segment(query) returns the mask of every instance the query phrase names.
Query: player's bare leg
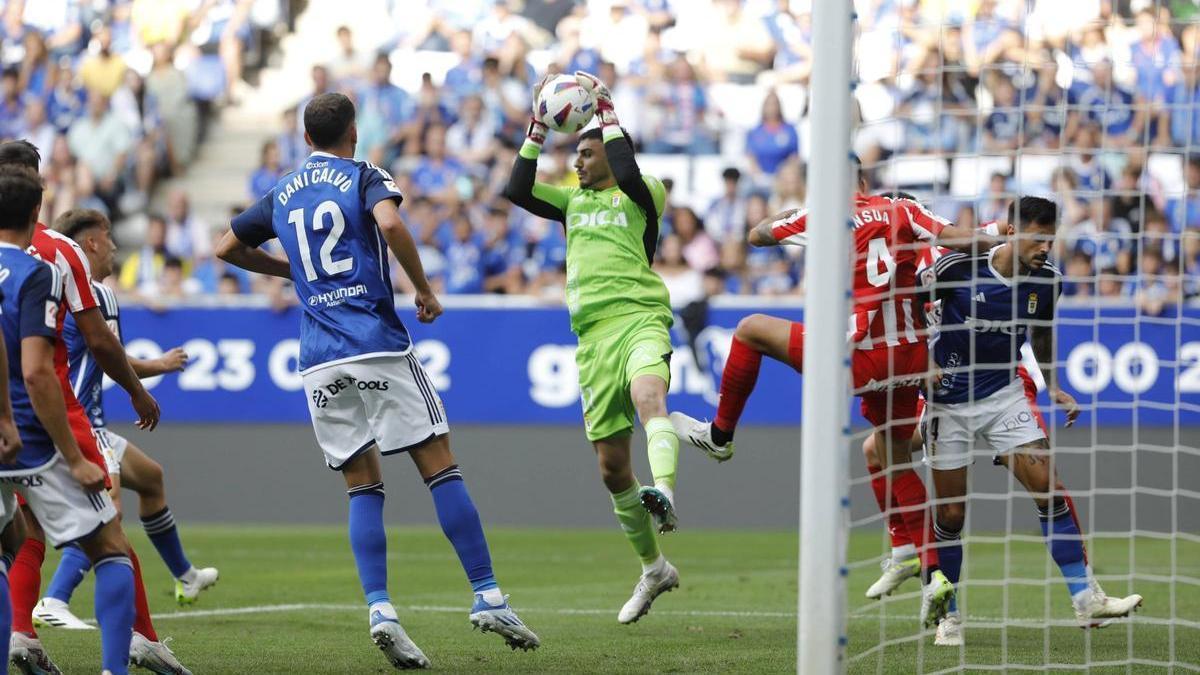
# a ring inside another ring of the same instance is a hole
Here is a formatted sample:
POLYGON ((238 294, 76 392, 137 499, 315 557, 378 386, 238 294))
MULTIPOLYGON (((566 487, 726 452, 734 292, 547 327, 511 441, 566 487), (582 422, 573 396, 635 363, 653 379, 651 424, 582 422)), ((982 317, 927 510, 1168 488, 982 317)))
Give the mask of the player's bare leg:
MULTIPOLYGON (((900 511, 900 504, 891 493, 887 476, 883 473, 882 462, 877 458, 875 438, 873 433, 864 440, 862 449, 871 480, 871 486, 881 513, 888 514, 887 527, 891 544, 891 554, 881 562, 882 574, 868 589, 865 596, 874 599, 889 595, 910 578, 919 577, 921 567, 915 543, 909 535, 900 511)), ((914 436, 914 445, 921 442, 918 430, 914 436)))
POLYGON ((178 604, 192 604, 201 592, 216 585, 220 573, 215 567, 195 568, 184 552, 175 521, 167 503, 163 467, 130 441, 120 462, 120 483, 138 494, 138 512, 145 531, 176 580, 175 595, 178 604))
POLYGON ((1103 627, 1114 619, 1127 616, 1142 604, 1143 597, 1135 593, 1122 598, 1108 597, 1090 572, 1082 532, 1075 509, 1054 469, 1053 456, 1046 438, 1018 447, 1014 452, 999 457, 998 461, 1009 468, 1034 499, 1049 552, 1062 573, 1070 593, 1076 617, 1081 627, 1103 627))
POLYGON ((790 365, 802 373, 803 325, 783 319, 763 314, 753 314, 742 319, 735 330, 729 354, 724 367, 720 384, 720 398, 715 420, 710 424, 677 412, 671 414, 671 420, 680 438, 685 439, 714 459, 722 462, 731 458, 734 452, 733 435, 748 399, 755 386, 763 355, 790 365))
POLYGON ((626 624, 635 622, 649 611, 654 599, 678 586, 678 572, 661 554, 657 541, 652 517, 643 506, 640 495, 640 486, 633 472, 631 463, 630 434, 623 433, 593 442, 602 479, 611 497, 618 522, 642 564, 643 571, 632 596, 617 614, 619 622, 626 624))
POLYGON ((457 464, 450 448, 449 433, 435 438, 408 452, 432 495, 439 522, 446 537, 454 547, 475 595, 469 618, 472 625, 485 633, 493 632, 501 636, 512 649, 532 650, 540 646, 540 639, 520 619, 508 603, 508 596, 503 595, 494 575, 489 548, 477 510, 467 491, 461 470, 457 464))
POLYGON ((666 399, 668 382, 658 375, 646 374, 633 377, 630 386, 631 399, 646 432, 648 457, 654 481, 654 487, 647 486, 640 488, 640 496, 644 507, 652 515, 659 533, 675 531, 677 524, 674 498, 679 446, 676 431, 667 417, 666 399))
POLYGON ((386 538, 382 516, 384 494, 379 450, 373 445, 369 450, 349 460, 341 469, 347 488, 350 503, 349 536, 360 580, 366 597, 371 639, 396 669, 430 668, 429 660, 407 635, 400 623, 387 591, 386 538))

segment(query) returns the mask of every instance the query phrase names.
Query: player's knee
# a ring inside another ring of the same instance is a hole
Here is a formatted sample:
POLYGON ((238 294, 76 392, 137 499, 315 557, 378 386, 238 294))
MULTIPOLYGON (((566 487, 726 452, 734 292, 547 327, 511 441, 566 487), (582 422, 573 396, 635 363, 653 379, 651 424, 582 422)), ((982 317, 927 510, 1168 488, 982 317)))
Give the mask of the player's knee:
POLYGON ((650 417, 661 416, 666 412, 663 392, 653 387, 636 387, 631 390, 631 400, 643 422, 650 417))
POLYGON ((962 530, 965 520, 965 516, 966 506, 964 502, 950 502, 952 503, 938 504, 936 518, 938 526, 944 530, 954 532, 962 530))
POLYGON ((740 341, 752 347, 759 347, 769 319, 765 314, 752 314, 740 320, 735 330, 734 337, 740 341))
POLYGON ((162 465, 155 461, 150 460, 145 469, 146 494, 150 496, 159 496, 163 494, 165 489, 164 486, 165 474, 162 465))

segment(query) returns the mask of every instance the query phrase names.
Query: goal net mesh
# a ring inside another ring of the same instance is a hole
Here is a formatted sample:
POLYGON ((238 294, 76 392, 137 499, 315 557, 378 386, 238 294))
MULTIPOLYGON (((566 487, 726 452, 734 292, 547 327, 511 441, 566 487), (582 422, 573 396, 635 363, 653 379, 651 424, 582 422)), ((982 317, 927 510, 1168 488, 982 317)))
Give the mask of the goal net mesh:
POLYGON ((1198 672, 1200 663, 1200 304, 1200 5, 1183 0, 980 0, 972 1, 856 0, 854 98, 857 109, 853 142, 872 192, 907 191, 935 214, 957 224, 1007 223, 1009 201, 1024 195, 1047 197, 1058 205, 1058 224, 1050 258, 1063 276, 1053 324, 1055 370, 1060 386, 1077 400, 1082 414, 1069 429, 1063 407, 1052 405, 1028 344, 1023 361, 1035 382, 1051 448, 1048 459, 1061 482, 1051 488, 1051 510, 1069 494, 1086 551, 1089 574, 1110 598, 1143 595, 1141 610, 1100 630, 1080 630, 1067 584, 1048 547, 1033 498, 977 434, 970 455, 957 608, 962 621, 963 646, 935 646, 936 629, 920 623, 921 581, 914 577, 877 601, 864 595, 881 574, 881 561, 909 556, 901 541, 894 556, 889 524, 901 509, 890 496, 899 470, 914 469, 930 495, 930 517, 941 500, 918 445, 911 465, 893 468, 882 513, 859 450, 871 434, 862 420, 850 433, 851 460, 846 663, 850 673, 997 671, 1198 672))

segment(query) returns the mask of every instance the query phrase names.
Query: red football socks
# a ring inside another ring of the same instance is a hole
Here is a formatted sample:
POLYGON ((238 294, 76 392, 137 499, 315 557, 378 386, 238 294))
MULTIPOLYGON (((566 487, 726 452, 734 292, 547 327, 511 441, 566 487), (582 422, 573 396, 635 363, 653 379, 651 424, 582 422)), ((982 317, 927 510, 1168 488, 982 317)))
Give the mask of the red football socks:
POLYGON ((159 640, 153 625, 149 608, 138 557, 131 546, 128 553, 134 571, 135 601, 135 615, 134 630, 149 640, 155 642, 159 640))
POLYGON ((749 397, 755 386, 762 361, 762 354, 753 349, 734 336, 729 354, 724 367, 720 384, 720 397, 716 417, 713 424, 718 429, 731 435, 735 429, 749 397))
POLYGON ((909 536, 905 523, 899 509, 899 504, 893 496, 889 500, 887 478, 880 467, 875 465, 868 465, 868 470, 871 477, 871 486, 876 498, 880 513, 888 513, 888 528, 892 549, 907 545, 914 545, 913 541, 909 536))
POLYGON ((27 538, 17 554, 9 574, 10 591, 12 606, 12 631, 37 636, 32 622, 32 611, 40 596, 41 569, 45 556, 45 543, 32 538, 27 538))
POLYGON ((925 486, 916 472, 911 469, 901 469, 894 473, 892 479, 892 496, 900 508, 900 514, 909 538, 917 546, 921 560, 922 569, 927 569, 938 564, 937 549, 929 544, 935 540, 932 529, 933 524, 927 506, 927 494, 925 486))

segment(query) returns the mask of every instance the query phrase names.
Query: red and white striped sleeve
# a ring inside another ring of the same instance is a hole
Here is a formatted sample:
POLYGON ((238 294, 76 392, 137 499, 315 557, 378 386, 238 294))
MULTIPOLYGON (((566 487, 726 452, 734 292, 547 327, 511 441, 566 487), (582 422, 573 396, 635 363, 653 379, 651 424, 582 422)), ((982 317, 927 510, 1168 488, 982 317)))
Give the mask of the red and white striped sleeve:
POLYGON ((86 256, 76 242, 56 232, 46 231, 53 241, 55 254, 55 265, 63 274, 65 290, 64 296, 70 311, 76 313, 98 307, 99 302, 92 284, 90 269, 86 256))
POLYGON ((806 246, 807 242, 806 228, 807 224, 807 209, 800 209, 790 216, 777 220, 771 224, 772 235, 777 243, 781 245, 787 245, 806 246))
POLYGON ((944 228, 950 226, 950 222, 931 212, 918 202, 905 199, 896 202, 903 206, 905 212, 908 216, 908 221, 917 240, 930 242, 934 241, 944 228))

